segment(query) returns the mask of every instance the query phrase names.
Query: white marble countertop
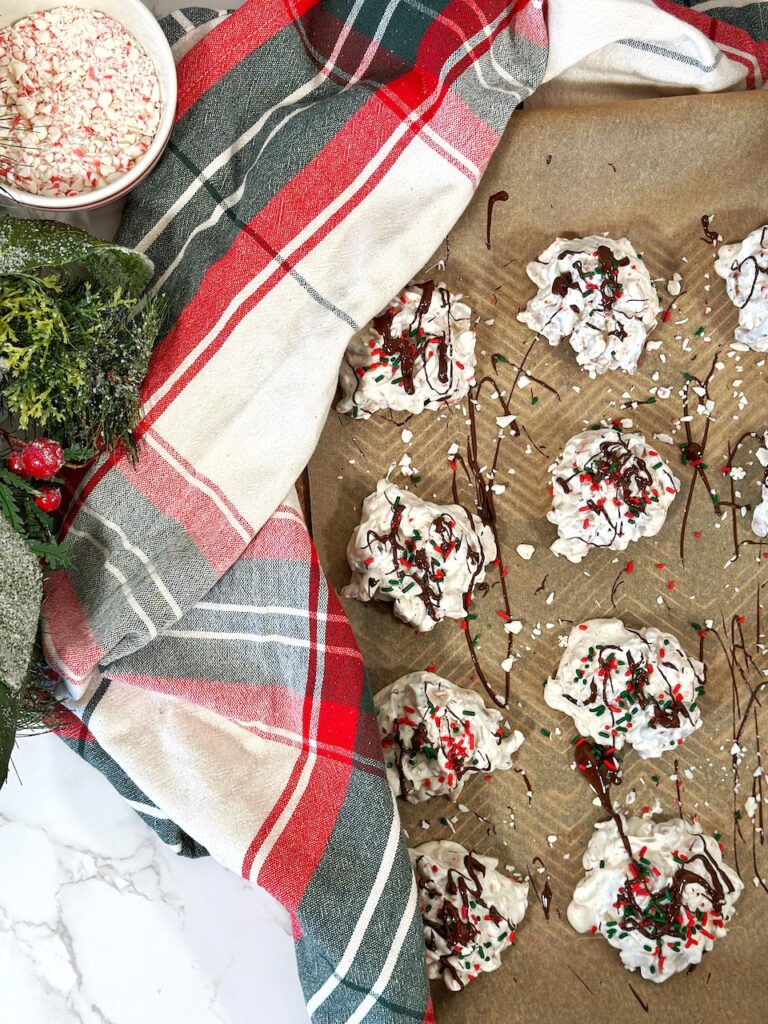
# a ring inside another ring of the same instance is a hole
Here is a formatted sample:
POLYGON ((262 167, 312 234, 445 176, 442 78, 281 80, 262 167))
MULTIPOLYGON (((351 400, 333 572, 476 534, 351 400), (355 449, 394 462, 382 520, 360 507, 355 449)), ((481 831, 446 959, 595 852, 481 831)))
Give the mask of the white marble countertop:
MULTIPOLYGON (((307 1017, 299 985, 287 912, 264 892, 208 859, 190 860, 171 854, 98 772, 84 763, 53 735, 20 738, 9 781, 0 793, 0 1023, 8 1024, 306 1024, 307 1017)), ((169 0, 145 0, 158 16, 182 5, 169 0)))
POLYGON ((13 761, 15 771, 0 794, 0 1016, 3 1024, 306 1024, 307 1018, 298 982, 288 915, 271 897, 208 858, 191 860, 173 855, 99 774, 54 736, 46 735, 20 739, 13 761))

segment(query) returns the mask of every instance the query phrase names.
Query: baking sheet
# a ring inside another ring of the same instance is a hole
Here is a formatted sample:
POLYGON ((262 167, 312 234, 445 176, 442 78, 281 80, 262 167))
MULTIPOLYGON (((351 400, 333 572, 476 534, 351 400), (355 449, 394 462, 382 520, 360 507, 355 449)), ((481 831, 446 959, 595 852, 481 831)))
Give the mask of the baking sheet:
MULTIPOLYGON (((591 382, 565 341, 557 350, 537 341, 525 368, 559 391, 560 401, 534 381, 513 394, 512 409, 530 436, 503 442, 497 481, 509 485, 496 501, 514 617, 524 622, 516 641, 509 719, 527 738, 517 757, 534 790, 529 805, 523 776, 511 771, 468 781, 457 806, 444 798, 400 810, 412 844, 451 837, 524 873, 531 867, 539 890, 545 881, 533 859, 539 856, 548 869, 553 896, 549 921, 532 893, 529 911, 499 972, 482 976, 457 995, 433 986, 439 1023, 565 1019, 574 1024, 606 1020, 764 1020, 767 894, 753 884, 751 825, 746 817, 739 859, 746 888, 728 935, 695 971, 656 986, 622 969, 617 953, 602 938, 577 935, 564 917, 594 822, 604 817, 583 777, 572 769, 573 722, 543 704, 542 683, 559 662, 558 636, 568 634, 571 621, 599 615, 616 613, 633 625, 652 625, 675 632, 695 654, 699 638, 690 623, 740 614, 754 669, 768 663, 755 645, 757 584, 768 579, 768 565, 759 547, 744 545, 739 560, 725 568, 734 551, 729 512, 718 520, 700 482, 695 487, 684 565, 678 553, 683 506, 693 471, 680 463, 680 390, 686 373, 704 376, 719 350, 723 369, 716 371, 711 390, 715 405, 705 456, 721 498, 728 499, 727 446, 744 431, 768 428, 765 358, 728 349, 738 317, 712 267, 713 249, 702 239, 701 214, 716 214, 712 227, 732 242, 768 220, 768 94, 727 94, 516 113, 471 206, 423 273, 462 293, 478 316, 478 374, 490 371, 494 352, 510 361, 496 364, 500 387, 507 390, 534 335, 515 318, 534 290, 524 269, 557 235, 626 234, 645 258, 652 276, 668 280, 677 270, 687 293, 651 337, 662 346, 646 353, 635 376, 611 373, 591 382), (676 443, 655 442, 684 484, 659 537, 632 544, 626 554, 593 550, 578 567, 551 555, 547 469, 568 437, 591 423, 628 417, 645 436, 668 435, 676 443), (487 198, 503 188, 511 197, 494 208, 491 250, 486 247, 487 198), (671 389, 670 397, 627 409, 626 402, 646 400, 654 386, 671 389), (529 562, 515 554, 521 542, 536 547, 529 562), (631 559, 633 574, 618 576, 631 559)), ((402 415, 355 422, 332 411, 310 469, 313 528, 322 563, 337 590, 349 580, 344 547, 359 518, 361 502, 392 463, 408 452, 419 477, 409 484, 421 496, 449 502, 451 479, 446 457, 450 443, 466 444, 466 407, 410 418, 411 444, 402 442, 402 415)), ((701 705, 705 724, 678 752, 684 814, 699 815, 706 832, 721 832, 732 864, 732 683, 726 657, 709 638, 706 649, 710 681, 701 705)), ((447 620, 423 636, 393 618, 389 604, 345 602, 375 690, 405 673, 430 666, 459 684, 478 686, 459 624, 447 620)), ((624 756, 624 780, 615 801, 630 812, 660 800, 667 818, 678 813, 672 756, 644 763, 631 750, 624 756)), ((506 645, 497 586, 477 601, 481 661, 500 685, 506 645)), ((481 456, 490 461, 499 410, 486 398, 478 414, 481 456)), ((739 462, 747 476, 734 485, 745 501, 757 500, 760 469, 748 444, 739 462)), ((750 793, 755 753, 744 762, 740 806, 750 793)), ((693 432, 698 438, 705 422, 694 411, 693 432)), ((758 863, 765 875, 768 859, 758 847, 758 863)), ((672 301, 659 281, 662 304, 672 301)), ((407 484, 396 467, 392 479, 407 484)), ((740 536, 751 536, 745 519, 740 536)))

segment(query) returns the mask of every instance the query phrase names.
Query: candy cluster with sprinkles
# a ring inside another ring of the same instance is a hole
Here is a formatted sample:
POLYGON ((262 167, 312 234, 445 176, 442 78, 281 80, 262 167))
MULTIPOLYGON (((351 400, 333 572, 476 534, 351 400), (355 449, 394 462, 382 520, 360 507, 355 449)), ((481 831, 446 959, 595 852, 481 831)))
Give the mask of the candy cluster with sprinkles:
POLYGON ((582 737, 589 737, 597 743, 619 749, 626 744, 634 747, 641 756, 647 758, 660 756, 665 750, 674 749, 702 724, 699 699, 704 690, 706 675, 703 663, 687 655, 673 635, 651 628, 629 629, 619 618, 587 620, 572 629, 556 675, 546 681, 544 697, 548 705, 571 716, 582 737))
POLYGON ((0 31, 0 114, 3 130, 0 134, 0 178, 22 191, 46 197, 71 197, 103 187, 124 175, 148 149, 158 129, 162 110, 159 80, 153 61, 123 24, 97 10, 61 6, 20 20, 0 31))
POLYGON ((442 978, 446 987, 454 991, 460 990, 482 973, 496 970, 501 964, 501 955, 516 941, 516 930, 526 912, 528 886, 497 872, 497 859, 481 856, 450 840, 424 844, 409 851, 418 888, 419 906, 423 919, 428 973, 430 978, 442 978))
POLYGON ((724 279, 729 297, 739 311, 739 324, 735 331, 735 340, 758 352, 768 352, 768 224, 753 231, 741 242, 722 245, 713 269, 724 279))
POLYGON ((587 873, 576 889, 567 913, 569 922, 578 932, 599 933, 620 952, 621 961, 629 971, 639 970, 643 978, 659 983, 698 963, 718 938, 722 938, 744 886, 739 877, 722 859, 722 845, 716 837, 704 835, 699 825, 676 819, 656 823, 647 815, 624 821, 620 830, 615 820, 598 823, 582 860, 587 873))
POLYGON ((409 286, 361 332, 351 339, 340 370, 340 380, 343 396, 337 408, 357 419, 365 419, 379 410, 387 409, 415 414, 459 402, 464 399, 475 380, 475 332, 472 325, 470 308, 442 283, 436 284, 431 280, 409 286))
POLYGON ((479 695, 431 672, 415 672, 403 677, 377 693, 375 699, 389 781, 394 793, 410 803, 420 803, 432 797, 448 795, 455 799, 461 792, 467 778, 474 774, 487 774, 512 767, 512 756, 524 741, 522 733, 506 729, 503 715, 495 709, 488 708, 479 695))
POLYGON ((382 479, 374 492, 364 500, 360 525, 354 531, 347 548, 347 557, 352 572, 350 584, 343 589, 342 594, 365 602, 376 600, 392 602, 395 616, 422 632, 428 631, 445 618, 466 618, 465 599, 485 577, 486 566, 496 558, 496 549, 491 530, 458 505, 437 505, 382 479))
POLYGON ((588 430, 573 436, 567 443, 557 462, 550 467, 552 507, 546 518, 558 528, 558 536, 550 550, 578 563, 593 546, 623 551, 632 541, 657 534, 662 527, 669 507, 679 491, 680 484, 657 451, 640 434, 627 432, 618 423, 611 427, 588 430))
POLYGON ((576 354, 577 363, 594 376, 618 369, 635 373, 649 333, 656 325, 660 309, 657 293, 644 262, 626 238, 616 240, 598 235, 584 238, 568 239, 558 238, 534 261, 528 264, 527 274, 539 290, 517 317, 555 346, 566 336, 576 354))

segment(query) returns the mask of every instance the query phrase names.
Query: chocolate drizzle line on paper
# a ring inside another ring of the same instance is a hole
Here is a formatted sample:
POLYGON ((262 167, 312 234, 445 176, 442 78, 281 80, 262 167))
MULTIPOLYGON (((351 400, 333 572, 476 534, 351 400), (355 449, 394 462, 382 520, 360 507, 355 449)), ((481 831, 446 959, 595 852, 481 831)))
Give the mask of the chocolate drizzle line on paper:
MULTIPOLYGON (((700 478, 707 491, 716 516, 721 517, 727 507, 731 509, 731 531, 734 548, 734 560, 739 557, 741 546, 754 545, 761 551, 766 545, 767 541, 748 538, 740 540, 739 529, 740 511, 751 507, 749 503, 741 503, 736 499, 735 488, 731 473, 736 455, 747 440, 753 438, 763 442, 762 434, 752 431, 746 431, 734 442, 728 442, 728 457, 725 468, 730 492, 730 500, 721 500, 708 477, 705 456, 711 418, 706 417, 703 432, 699 441, 693 438, 690 415, 690 390, 693 385, 703 390, 703 395, 695 396, 702 404, 710 400, 709 389, 719 357, 716 351, 710 370, 703 379, 687 373, 683 389, 683 419, 686 436, 686 442, 679 445, 683 463, 692 467, 694 471, 689 487, 680 530, 680 558, 684 562, 685 555, 685 541, 696 481, 700 478)), ((768 479, 768 469, 763 479, 768 479)))
POLYGON ((538 862, 544 872, 545 878, 544 885, 540 892, 537 886, 534 877, 534 873, 528 867, 528 877, 536 898, 540 905, 544 914, 545 919, 549 922, 551 911, 553 893, 550 884, 550 876, 545 864, 539 856, 533 858, 534 865, 538 862))
POLYGON ((735 869, 743 878, 739 855, 741 846, 749 845, 756 884, 768 895, 768 886, 765 880, 765 830, 764 803, 768 795, 764 774, 761 721, 764 711, 761 699, 768 682, 763 673, 768 667, 768 648, 763 640, 761 584, 756 589, 753 639, 747 638, 746 615, 733 614, 728 622, 723 616, 720 627, 694 625, 700 636, 700 656, 703 660, 707 639, 712 637, 725 659, 731 685, 733 746, 731 750, 731 769, 733 793, 732 816, 732 843, 735 869), (749 795, 755 800, 755 818, 744 825, 742 779, 751 780, 749 795), (745 835, 746 828, 750 828, 752 835, 749 841, 745 835))
MULTIPOLYGON (((468 398, 468 410, 470 429, 464 453, 458 452, 450 462, 452 474, 452 493, 454 502, 464 508, 471 520, 473 515, 460 500, 456 468, 460 465, 467 480, 472 488, 476 513, 482 523, 492 531, 496 547, 496 560, 494 564, 498 574, 503 606, 503 616, 506 622, 512 620, 512 614, 507 584, 505 563, 498 530, 494 494, 491 488, 497 468, 504 433, 499 431, 490 468, 482 472, 478 446, 476 408, 485 385, 492 386, 504 415, 509 415, 510 399, 504 399, 497 381, 487 374, 471 389, 468 398)), ((476 673, 491 699, 500 707, 508 707, 511 681, 510 669, 505 670, 503 696, 489 680, 481 664, 476 647, 477 638, 473 637, 469 626, 473 594, 470 590, 464 597, 464 606, 467 616, 462 625, 471 659, 476 673)), ((512 656, 513 634, 507 633, 507 659, 512 656)), ((514 420, 510 425, 517 437, 519 430, 514 420)))
POLYGON ((704 393, 696 396, 702 405, 709 400, 709 389, 719 357, 716 351, 709 371, 703 379, 687 372, 683 389, 683 418, 686 441, 679 445, 683 464, 691 466, 694 472, 690 482, 682 519, 680 533, 679 550, 681 561, 685 560, 685 542, 688 523, 696 483, 699 478, 705 487, 717 516, 721 516, 723 512, 722 504, 715 490, 711 485, 707 475, 707 466, 704 460, 711 419, 706 417, 701 438, 697 441, 693 436, 690 411, 690 391, 693 386, 699 387, 704 393))
MULTIPOLYGON (((480 460, 476 411, 485 386, 492 388, 497 402, 504 416, 509 416, 512 398, 523 372, 560 400, 559 392, 544 381, 531 375, 525 368, 537 339, 533 338, 520 363, 514 363, 499 353, 492 355, 492 364, 495 371, 499 362, 513 366, 515 372, 508 398, 503 397, 501 387, 494 376, 485 375, 470 389, 467 400, 469 431, 464 452, 457 453, 449 462, 452 473, 452 494, 454 502, 462 506, 471 520, 472 514, 460 499, 457 472, 460 466, 473 492, 476 515, 492 531, 497 553, 494 565, 497 571, 503 606, 498 615, 507 623, 513 618, 506 579, 507 568, 498 529, 494 495, 492 490, 504 435, 504 430, 497 431, 491 464, 480 460)), ((487 693, 498 707, 508 707, 512 673, 508 667, 504 672, 503 694, 489 679, 480 661, 476 647, 478 637, 473 635, 469 627, 473 595, 471 591, 465 596, 464 605, 468 617, 463 624, 468 650, 476 673, 487 693)), ((523 432, 531 440, 524 426, 515 418, 509 425, 512 436, 520 437, 523 432)), ((508 631, 506 659, 511 658, 514 644, 513 634, 508 631)))
POLYGON ((673 762, 675 781, 675 801, 678 807, 679 816, 682 820, 684 817, 682 796, 683 788, 680 776, 678 757, 675 757, 673 762))
POLYGON ((496 203, 508 201, 509 197, 508 191, 501 190, 490 195, 487 201, 486 230, 486 248, 491 250, 491 233, 493 213, 496 203))
POLYGON ((703 215, 700 219, 705 238, 703 240, 715 247, 720 239, 718 233, 711 230, 710 225, 712 218, 708 215, 703 215))

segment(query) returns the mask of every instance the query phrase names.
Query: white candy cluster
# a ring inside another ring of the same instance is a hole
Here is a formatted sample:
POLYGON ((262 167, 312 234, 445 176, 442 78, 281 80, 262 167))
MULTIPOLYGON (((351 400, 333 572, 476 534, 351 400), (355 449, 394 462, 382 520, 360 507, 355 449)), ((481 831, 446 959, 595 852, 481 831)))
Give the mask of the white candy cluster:
POLYGON ((512 756, 525 739, 519 731, 509 733, 504 727, 504 718, 499 711, 487 707, 479 695, 431 672, 415 672, 402 677, 379 692, 375 699, 389 783, 394 793, 411 803, 419 803, 435 796, 458 797, 468 777, 477 772, 486 775, 496 770, 509 769, 512 765, 512 756))
POLYGON ((420 284, 411 284, 377 317, 350 341, 340 371, 340 380, 343 396, 337 407, 339 413, 350 413, 354 418, 365 419, 377 411, 387 409, 415 414, 461 401, 475 382, 475 333, 471 323, 471 309, 441 283, 437 285, 430 281, 420 284))
POLYGON ((402 489, 382 478, 363 504, 361 521, 347 544, 347 556, 352 572, 350 583, 342 591, 342 595, 366 602, 376 600, 394 602, 394 615, 421 632, 428 631, 445 618, 466 618, 464 600, 485 577, 485 567, 496 558, 496 548, 492 533, 475 515, 470 518, 459 505, 436 505, 402 489))
POLYGON ((714 265, 715 272, 725 280, 728 296, 739 311, 739 325, 735 330, 735 340, 758 352, 768 352, 768 224, 750 233, 742 242, 722 245, 714 265))
POLYGON ((0 177, 26 192, 53 197, 72 196, 98 188, 122 176, 148 148, 158 128, 162 109, 157 71, 152 60, 123 25, 99 11, 62 6, 20 20, 0 31, 0 150, 0 177))
POLYGON ((654 628, 629 629, 619 618, 586 620, 572 629, 556 675, 546 681, 544 696, 547 705, 571 716, 580 734, 603 746, 622 747, 629 744, 644 758, 660 757, 666 750, 675 748, 702 724, 698 701, 705 682, 704 664, 688 656, 675 638, 654 628))
POLYGON ((639 970, 644 979, 660 983, 698 963, 718 938, 724 937, 743 885, 737 874, 724 863, 718 840, 702 833, 700 826, 676 818, 655 824, 650 817, 631 817, 623 826, 634 858, 632 865, 615 820, 598 823, 582 860, 587 873, 577 887, 566 916, 578 933, 597 932, 620 952, 621 961, 629 971, 639 970))
POLYGON ((569 440, 557 462, 551 466, 552 508, 546 518, 558 528, 558 539, 550 546, 553 552, 577 564, 593 546, 617 551, 626 549, 630 542, 656 535, 664 524, 668 510, 681 485, 656 450, 649 446, 640 434, 622 432, 614 427, 581 432, 569 440))
POLYGON ((518 319, 546 338, 553 347, 568 337, 578 362, 592 377, 617 368, 634 374, 649 332, 656 326, 660 308, 657 294, 645 264, 626 237, 616 240, 596 235, 577 239, 557 238, 527 269, 528 276, 538 288, 537 295, 529 301, 526 310, 518 314, 518 319))
POLYGON ((515 940, 517 927, 523 919, 527 906, 528 885, 506 877, 497 871, 497 860, 471 853, 459 844, 451 841, 428 842, 410 852, 418 889, 420 910, 423 916, 428 974, 431 979, 441 978, 449 989, 457 992, 481 973, 497 970, 501 963, 501 955, 515 940))
POLYGON ((761 492, 761 501, 754 507, 752 519, 752 531, 761 538, 768 537, 768 431, 764 436, 764 446, 758 449, 756 456, 759 463, 765 470, 760 484, 761 492))

